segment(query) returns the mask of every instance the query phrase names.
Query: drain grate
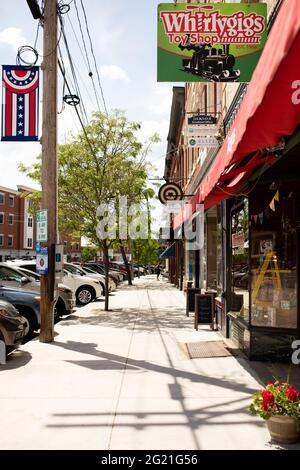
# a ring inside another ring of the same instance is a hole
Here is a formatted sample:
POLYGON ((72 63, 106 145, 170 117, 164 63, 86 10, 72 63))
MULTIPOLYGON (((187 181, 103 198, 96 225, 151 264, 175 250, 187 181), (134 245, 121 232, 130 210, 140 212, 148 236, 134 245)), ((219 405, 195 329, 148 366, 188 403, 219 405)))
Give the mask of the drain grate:
POLYGON ((229 356, 234 355, 234 351, 230 348, 222 341, 205 341, 201 342, 186 343, 186 346, 190 359, 202 358, 225 357, 229 356))

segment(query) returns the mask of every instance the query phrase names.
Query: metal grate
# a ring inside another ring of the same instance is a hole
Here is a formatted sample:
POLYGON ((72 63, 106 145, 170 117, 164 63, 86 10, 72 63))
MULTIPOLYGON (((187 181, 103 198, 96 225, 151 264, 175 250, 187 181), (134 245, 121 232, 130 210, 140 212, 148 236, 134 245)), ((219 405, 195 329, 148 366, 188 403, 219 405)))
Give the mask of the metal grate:
POLYGON ((234 355, 235 351, 230 348, 222 341, 210 341, 206 342, 204 341, 201 342, 186 343, 187 350, 190 358, 192 359, 201 358, 224 357, 234 355))

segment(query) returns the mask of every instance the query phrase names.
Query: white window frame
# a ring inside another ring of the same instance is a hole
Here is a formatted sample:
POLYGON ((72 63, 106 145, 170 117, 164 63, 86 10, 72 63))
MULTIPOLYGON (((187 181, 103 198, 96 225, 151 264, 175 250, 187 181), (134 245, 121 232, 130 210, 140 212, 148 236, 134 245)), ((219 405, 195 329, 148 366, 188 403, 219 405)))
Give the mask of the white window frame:
POLYGON ((14 204, 15 196, 10 194, 9 197, 9 207, 10 207, 14 208, 14 204), (11 205, 10 201, 11 203, 11 198, 13 202, 13 204, 11 205))
POLYGON ((8 235, 8 247, 11 248, 13 247, 14 243, 14 235, 8 235), (9 240, 10 242, 10 238, 12 240, 12 244, 10 246, 9 240))
POLYGON ((9 214, 8 220, 8 224, 11 226, 14 225, 14 214, 9 214), (12 217, 12 223, 10 223, 10 217, 12 217))
POLYGON ((5 203, 5 193, 1 192, 0 191, 0 196, 3 196, 3 202, 0 201, 0 205, 4 205, 5 203))

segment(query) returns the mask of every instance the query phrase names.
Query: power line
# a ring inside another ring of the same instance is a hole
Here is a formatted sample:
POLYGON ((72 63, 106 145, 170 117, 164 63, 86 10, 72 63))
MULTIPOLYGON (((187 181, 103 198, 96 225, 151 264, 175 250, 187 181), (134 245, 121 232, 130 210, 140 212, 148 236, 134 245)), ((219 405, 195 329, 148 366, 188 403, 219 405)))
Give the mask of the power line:
MULTIPOLYGON (((94 52, 92 41, 89 29, 87 17, 85 9, 83 2, 83 0, 80 0, 82 9, 84 14, 86 28, 90 44, 90 47, 92 55, 94 62, 96 72, 99 86, 101 93, 103 103, 106 114, 108 114, 108 113, 104 96, 104 93, 102 87, 99 73, 96 58, 94 52)), ((75 2, 76 4, 76 0, 75 0, 75 2)))
MULTIPOLYGON (((96 87, 93 76, 91 64, 90 63, 88 54, 85 40, 82 28, 78 9, 76 0, 74 2, 77 18, 80 30, 83 45, 85 53, 85 57, 84 58, 88 68, 88 74, 91 79, 94 92, 98 108, 98 109, 101 113, 101 109, 98 95, 96 87)), ((82 51, 81 47, 80 50, 82 51)))

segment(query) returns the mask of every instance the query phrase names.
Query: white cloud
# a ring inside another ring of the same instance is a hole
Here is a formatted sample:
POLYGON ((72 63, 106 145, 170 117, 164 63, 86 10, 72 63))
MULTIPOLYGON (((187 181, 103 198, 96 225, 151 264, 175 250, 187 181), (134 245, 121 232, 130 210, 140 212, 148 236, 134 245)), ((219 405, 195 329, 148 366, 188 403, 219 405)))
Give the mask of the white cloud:
POLYGON ((125 70, 118 66, 114 65, 105 65, 101 67, 100 68, 100 76, 104 78, 106 78, 110 80, 119 80, 129 82, 130 80, 125 70))
POLYGON ((165 113, 169 114, 170 112, 171 105, 172 99, 172 88, 170 85, 160 84, 156 84, 155 88, 154 89, 154 96, 152 96, 152 101, 150 105, 149 104, 149 109, 152 113, 157 114, 165 114, 165 113))
POLYGON ((14 50, 19 47, 26 44, 26 39, 22 34, 22 33, 21 29, 12 27, 9 27, 0 32, 0 45, 9 46, 11 46, 14 50))

